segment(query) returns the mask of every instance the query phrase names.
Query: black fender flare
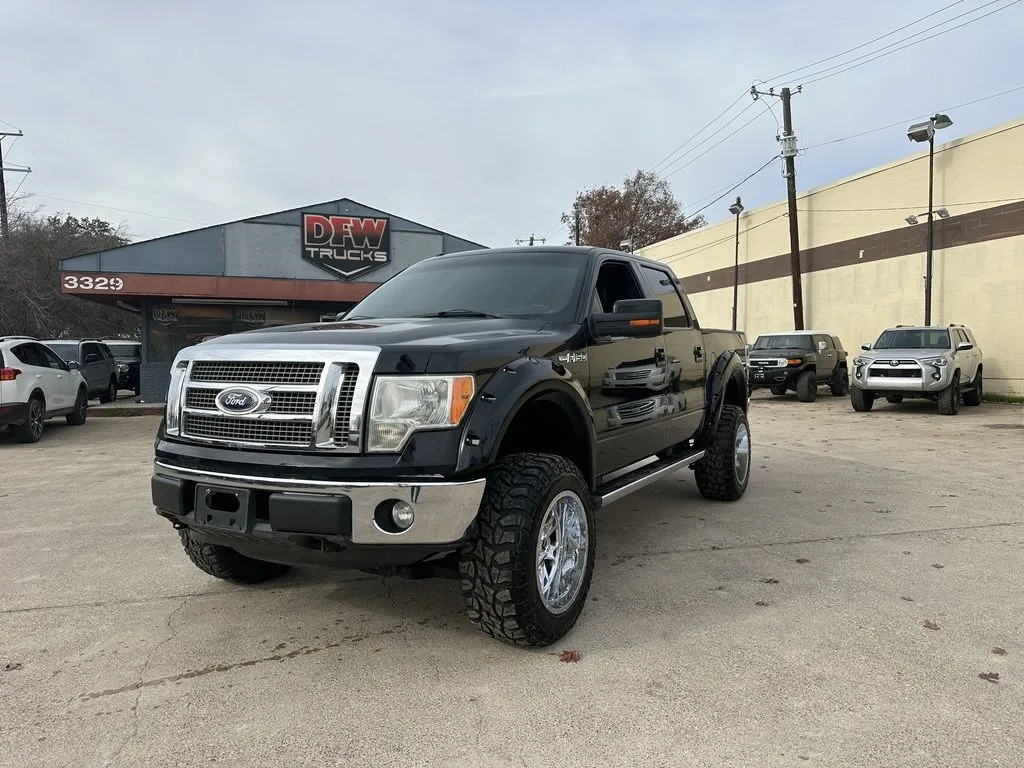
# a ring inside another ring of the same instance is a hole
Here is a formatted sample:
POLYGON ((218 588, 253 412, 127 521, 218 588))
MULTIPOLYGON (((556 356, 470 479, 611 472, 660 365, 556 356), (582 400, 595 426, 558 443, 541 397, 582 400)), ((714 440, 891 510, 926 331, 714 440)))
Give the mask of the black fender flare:
POLYGON ((706 445, 717 429, 725 402, 727 388, 730 381, 734 382, 738 391, 743 397, 743 410, 746 411, 749 404, 749 392, 747 375, 741 357, 734 351, 728 350, 721 353, 712 365, 707 375, 704 418, 699 441, 701 445, 706 445))
POLYGON ((588 458, 589 466, 580 468, 585 480, 591 488, 595 488, 596 448, 596 435, 593 416, 585 389, 569 370, 557 362, 543 358, 522 358, 497 369, 480 389, 463 430, 458 462, 456 470, 457 474, 478 472, 492 465, 496 460, 508 428, 518 413, 527 403, 540 399, 552 401, 564 411, 572 424, 578 438, 586 442, 584 453, 588 458))

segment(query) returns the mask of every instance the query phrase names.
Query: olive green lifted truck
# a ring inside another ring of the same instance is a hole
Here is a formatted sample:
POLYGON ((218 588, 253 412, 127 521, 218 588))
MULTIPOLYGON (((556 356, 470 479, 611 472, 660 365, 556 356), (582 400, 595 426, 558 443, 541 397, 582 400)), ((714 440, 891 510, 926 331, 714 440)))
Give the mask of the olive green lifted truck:
POLYGON ((690 467, 704 498, 727 501, 738 500, 747 489, 751 460, 744 336, 738 332, 702 329, 676 277, 663 264, 600 248, 534 248, 473 251, 439 256, 418 263, 386 282, 338 321, 264 329, 214 339, 182 350, 173 363, 165 416, 156 439, 152 496, 157 513, 171 522, 194 564, 211 576, 242 583, 267 582, 297 564, 358 569, 386 575, 451 576, 460 580, 468 618, 491 636, 513 644, 542 646, 555 642, 572 627, 583 609, 595 564, 597 510, 671 473, 690 467))

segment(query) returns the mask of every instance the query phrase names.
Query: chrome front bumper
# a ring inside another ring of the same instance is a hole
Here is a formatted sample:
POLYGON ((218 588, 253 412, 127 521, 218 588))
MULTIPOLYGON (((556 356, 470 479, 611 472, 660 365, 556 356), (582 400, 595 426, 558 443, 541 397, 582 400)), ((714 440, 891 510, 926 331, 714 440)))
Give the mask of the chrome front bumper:
MULTIPOLYGON (((447 544, 461 540, 477 514, 485 488, 485 479, 462 482, 336 482, 312 480, 271 478, 230 474, 182 468, 156 460, 153 473, 157 477, 204 484, 227 490, 233 489, 304 496, 324 496, 347 497, 351 503, 351 543, 367 545, 396 544, 447 544), (375 522, 375 512, 380 503, 393 500, 405 501, 412 505, 415 515, 414 523, 406 530, 394 534, 383 529, 375 522)), ((248 533, 258 537, 261 528, 271 533, 270 522, 260 521, 248 533)), ((201 524, 194 520, 186 522, 201 528, 201 524)))

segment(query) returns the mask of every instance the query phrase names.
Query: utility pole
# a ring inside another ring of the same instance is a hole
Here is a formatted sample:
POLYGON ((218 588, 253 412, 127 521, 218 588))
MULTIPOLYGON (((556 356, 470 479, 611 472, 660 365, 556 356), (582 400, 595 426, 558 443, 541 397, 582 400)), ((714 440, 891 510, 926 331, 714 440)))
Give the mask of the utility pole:
POLYGON ((9 230, 8 207, 5 180, 4 176, 5 172, 17 172, 26 173, 31 172, 31 168, 5 168, 3 162, 2 139, 5 137, 20 137, 24 134, 20 131, 14 133, 0 131, 0 237, 5 243, 9 238, 9 230))
POLYGON ((581 217, 578 208, 575 213, 575 245, 580 246, 580 237, 581 217))
POLYGON ((532 232, 530 236, 528 240, 520 239, 516 239, 515 241, 517 245, 527 242, 529 246, 533 246, 537 240, 542 243, 546 242, 545 238, 536 238, 532 232))
MULTIPOLYGON (((799 234, 797 210, 795 157, 797 153, 797 142, 792 123, 791 99, 792 93, 788 87, 783 87, 778 95, 782 102, 783 112, 783 134, 777 137, 782 147, 781 154, 785 163, 785 176, 787 180, 787 191, 791 257, 792 292, 795 330, 804 330, 799 234)), ((760 96, 776 96, 772 87, 767 93, 759 91, 753 86, 750 93, 755 100, 760 96)), ((801 92, 802 86, 798 86, 796 93, 801 92)))

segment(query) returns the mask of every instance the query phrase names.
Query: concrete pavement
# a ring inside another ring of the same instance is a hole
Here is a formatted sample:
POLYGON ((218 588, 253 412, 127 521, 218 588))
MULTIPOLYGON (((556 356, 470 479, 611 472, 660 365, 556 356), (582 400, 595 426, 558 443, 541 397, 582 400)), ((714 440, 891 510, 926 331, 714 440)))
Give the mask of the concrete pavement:
POLYGON ((990 403, 942 418, 929 403, 879 404, 871 414, 853 414, 847 398, 822 397, 814 404, 758 396, 752 405, 753 473, 747 496, 732 505, 701 500, 690 473, 682 472, 604 510, 599 517, 597 566, 589 603, 573 633, 552 649, 532 651, 505 647, 467 625, 455 582, 386 580, 364 574, 298 571, 261 589, 229 585, 205 576, 188 562, 170 525, 153 515, 147 493, 156 417, 93 419, 79 429, 51 421, 42 442, 30 447, 0 440, 0 766, 350 765, 355 766, 1015 766, 1024 765, 1024 408, 990 403), (579 649, 579 663, 559 662, 562 649, 579 649), (996 671, 998 683, 978 678, 996 671))

